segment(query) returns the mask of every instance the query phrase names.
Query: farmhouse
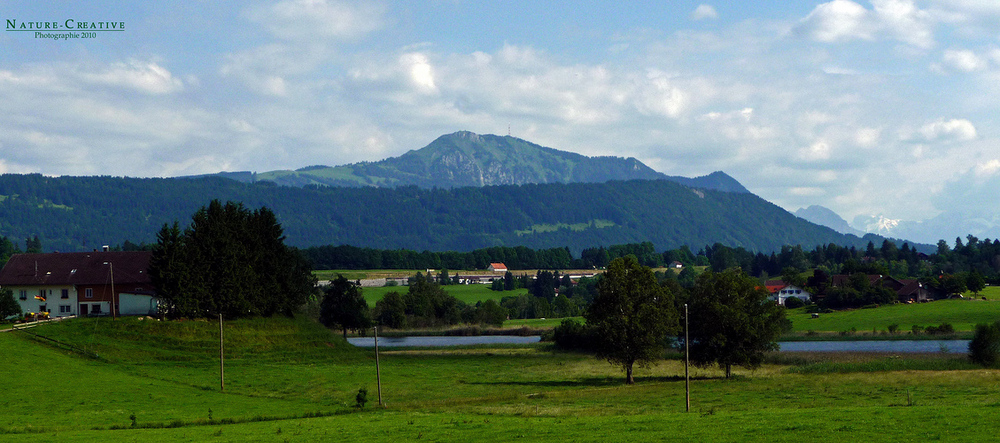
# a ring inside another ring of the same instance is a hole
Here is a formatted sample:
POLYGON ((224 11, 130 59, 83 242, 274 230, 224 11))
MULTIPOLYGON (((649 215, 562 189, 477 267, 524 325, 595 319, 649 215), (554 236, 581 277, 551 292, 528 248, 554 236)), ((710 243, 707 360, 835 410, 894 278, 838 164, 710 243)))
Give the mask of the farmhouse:
POLYGON ((793 297, 798 298, 805 302, 810 301, 811 299, 811 294, 806 290, 798 286, 786 284, 780 280, 770 280, 765 283, 766 288, 770 294, 770 299, 774 301, 778 304, 784 306, 787 299, 793 297))
POLYGON ((13 255, 0 272, 0 288, 9 289, 24 312, 49 312, 51 317, 109 315, 147 315, 156 313, 158 302, 148 272, 151 252, 93 252, 76 253, 41 253, 13 255))
POLYGON ((490 263, 489 267, 488 265, 488 270, 494 272, 506 272, 509 270, 508 269, 505 264, 501 263, 490 263))

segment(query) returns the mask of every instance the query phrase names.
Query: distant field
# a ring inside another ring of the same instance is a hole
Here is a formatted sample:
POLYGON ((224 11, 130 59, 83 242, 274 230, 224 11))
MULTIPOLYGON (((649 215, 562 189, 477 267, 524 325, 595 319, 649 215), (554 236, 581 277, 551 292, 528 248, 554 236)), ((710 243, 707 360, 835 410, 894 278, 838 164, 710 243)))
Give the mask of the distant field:
POLYGON ((888 305, 870 309, 859 309, 820 314, 819 318, 811 318, 811 314, 806 313, 804 308, 788 310, 788 318, 792 320, 796 332, 817 331, 836 332, 849 331, 853 328, 859 333, 870 332, 874 329, 878 331, 886 331, 890 324, 897 324, 901 333, 908 333, 913 325, 926 327, 949 323, 958 331, 972 331, 976 323, 990 323, 1000 320, 1000 301, 964 300, 942 300, 926 303, 888 305))
MULTIPOLYGON (((473 284, 469 285, 453 285, 441 286, 446 292, 467 304, 474 305, 479 302, 491 299, 499 302, 501 298, 511 296, 516 296, 527 293, 527 289, 520 289, 512 291, 495 291, 491 290, 489 285, 479 284, 473 284)), ((394 291, 404 295, 408 290, 408 286, 396 286, 394 287, 369 287, 363 288, 362 292, 364 297, 370 306, 374 306, 375 302, 384 297, 388 293, 394 291)))

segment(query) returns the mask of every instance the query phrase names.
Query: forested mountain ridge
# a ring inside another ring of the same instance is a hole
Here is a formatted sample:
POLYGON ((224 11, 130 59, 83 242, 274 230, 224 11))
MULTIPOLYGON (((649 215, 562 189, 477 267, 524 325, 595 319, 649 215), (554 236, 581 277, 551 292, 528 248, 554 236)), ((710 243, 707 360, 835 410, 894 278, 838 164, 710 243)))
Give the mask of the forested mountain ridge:
POLYGON ((267 182, 248 184, 222 178, 182 179, 95 177, 51 177, 7 174, 0 176, 0 234, 16 241, 38 235, 46 251, 77 251, 130 242, 152 242, 163 223, 187 222, 195 211, 213 199, 241 202, 249 208, 266 206, 274 212, 284 229, 288 244, 299 247, 346 244, 383 249, 444 250, 466 251, 493 246, 524 246, 532 248, 568 247, 576 254, 584 248, 650 241, 659 251, 686 245, 695 250, 716 243, 758 251, 774 251, 785 245, 811 246, 830 243, 864 248, 870 239, 880 245, 881 237, 860 239, 809 223, 752 194, 725 192, 692 188, 665 180, 616 181, 604 183, 538 184, 434 189, 411 186, 395 188, 284 187, 267 182))
POLYGON ((282 170, 259 173, 241 172, 225 172, 216 175, 244 182, 269 181, 280 185, 300 187, 312 184, 339 187, 373 186, 378 187, 395 187, 413 185, 424 188, 446 188, 518 184, 573 183, 600 183, 612 180, 666 179, 690 186, 734 192, 749 192, 736 180, 721 172, 695 178, 668 176, 653 170, 635 158, 610 157, 591 157, 545 147, 512 136, 481 135, 466 131, 441 136, 423 148, 376 162, 366 162, 332 167, 326 166, 311 166, 293 171, 282 170))

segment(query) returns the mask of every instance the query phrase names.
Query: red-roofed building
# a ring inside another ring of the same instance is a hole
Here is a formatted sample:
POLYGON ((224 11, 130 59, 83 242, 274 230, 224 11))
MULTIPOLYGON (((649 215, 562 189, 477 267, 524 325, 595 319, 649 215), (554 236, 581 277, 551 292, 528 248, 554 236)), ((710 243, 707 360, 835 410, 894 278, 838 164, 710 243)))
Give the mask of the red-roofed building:
POLYGON ((24 312, 49 312, 52 317, 100 315, 147 315, 156 313, 158 302, 148 271, 152 254, 146 251, 126 252, 96 252, 14 254, 0 272, 0 288, 11 290, 24 312))
POLYGON ((765 282, 765 287, 771 295, 770 298, 780 305, 784 306, 787 299, 791 297, 799 298, 804 302, 811 300, 811 294, 806 290, 797 286, 785 284, 782 280, 769 280, 765 282))
POLYGON ((489 267, 488 265, 488 270, 494 272, 507 272, 508 270, 505 264, 501 263, 490 263, 489 267))

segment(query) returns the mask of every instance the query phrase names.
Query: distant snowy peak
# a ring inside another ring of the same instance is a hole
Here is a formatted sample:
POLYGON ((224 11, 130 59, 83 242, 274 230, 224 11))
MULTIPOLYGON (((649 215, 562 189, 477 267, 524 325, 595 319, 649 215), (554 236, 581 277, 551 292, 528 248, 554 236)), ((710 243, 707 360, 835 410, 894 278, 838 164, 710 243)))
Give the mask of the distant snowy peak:
POLYGON ((876 215, 860 215, 854 218, 852 225, 855 228, 868 233, 873 233, 885 236, 893 236, 897 233, 901 220, 888 218, 881 214, 876 215))

